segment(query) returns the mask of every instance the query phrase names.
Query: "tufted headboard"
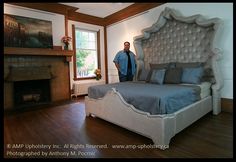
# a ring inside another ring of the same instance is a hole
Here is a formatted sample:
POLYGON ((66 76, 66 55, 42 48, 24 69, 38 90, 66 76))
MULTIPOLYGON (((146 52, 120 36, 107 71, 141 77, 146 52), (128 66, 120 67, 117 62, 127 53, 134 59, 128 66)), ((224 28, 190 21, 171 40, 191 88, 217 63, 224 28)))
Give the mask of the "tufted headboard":
POLYGON ((218 65, 217 61, 221 58, 222 54, 220 49, 214 47, 214 43, 217 32, 221 23, 219 18, 208 19, 204 19, 202 15, 195 15, 188 17, 184 17, 177 11, 173 9, 166 7, 164 11, 160 15, 156 23, 155 23, 150 27, 142 30, 142 35, 134 37, 134 45, 136 52, 137 69, 136 78, 137 80, 138 72, 143 69, 149 69, 149 63, 156 64, 176 62, 184 63, 189 62, 199 62, 204 63, 204 67, 210 67, 213 72, 215 82, 212 86, 213 104, 213 113, 216 114, 220 113, 221 109, 221 103, 220 90, 223 85, 223 81, 218 65))

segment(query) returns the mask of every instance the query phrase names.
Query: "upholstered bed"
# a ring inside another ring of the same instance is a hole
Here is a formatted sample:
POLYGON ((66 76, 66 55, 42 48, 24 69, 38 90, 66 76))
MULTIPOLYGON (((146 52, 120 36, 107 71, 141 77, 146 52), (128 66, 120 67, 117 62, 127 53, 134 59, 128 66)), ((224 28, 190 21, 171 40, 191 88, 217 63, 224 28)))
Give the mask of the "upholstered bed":
MULTIPOLYGON (((90 87, 88 96, 85 97, 85 108, 87 117, 93 115, 152 139, 156 148, 165 149, 169 147, 169 143, 172 137, 191 124, 206 114, 212 111, 214 115, 219 114, 221 110, 220 93, 223 83, 220 70, 218 66, 218 62, 222 55, 221 50, 214 47, 220 27, 221 22, 219 18, 204 19, 202 15, 195 15, 188 17, 184 17, 177 11, 167 7, 160 15, 156 23, 142 31, 142 35, 134 37, 134 46, 136 51, 137 71, 134 82, 128 82, 123 84, 133 84, 138 84, 138 87, 143 87, 146 83, 151 90, 158 86, 162 89, 164 86, 174 88, 178 86, 183 87, 195 87, 200 85, 200 93, 186 105, 173 111, 145 111, 139 108, 139 104, 132 102, 136 98, 133 88, 131 95, 135 97, 128 101, 129 93, 122 90, 118 85, 124 83, 108 84, 107 89, 102 95, 94 96, 97 92, 93 90, 100 86, 90 87), (201 78, 197 83, 189 81, 189 70, 195 70, 201 66, 202 72, 201 78), (158 78, 165 68, 165 78, 161 80, 155 80, 155 73, 158 78), (176 69, 181 69, 181 79, 176 82, 176 69), (204 92, 202 87, 206 87, 207 84, 208 86, 204 92), (166 76, 168 71, 169 78, 166 76)), ((161 98, 165 98, 168 105, 173 98, 167 100, 166 96, 162 97, 158 96, 160 101, 155 105, 162 105, 161 98)), ((165 93, 157 88, 157 93, 165 93)), ((137 91, 145 91, 137 88, 137 91)), ((124 86, 123 89, 130 90, 124 86)), ((180 94, 176 92, 176 97, 180 94)), ((195 93, 194 90, 191 94, 195 93)), ((148 95, 146 90, 146 96, 148 95)))

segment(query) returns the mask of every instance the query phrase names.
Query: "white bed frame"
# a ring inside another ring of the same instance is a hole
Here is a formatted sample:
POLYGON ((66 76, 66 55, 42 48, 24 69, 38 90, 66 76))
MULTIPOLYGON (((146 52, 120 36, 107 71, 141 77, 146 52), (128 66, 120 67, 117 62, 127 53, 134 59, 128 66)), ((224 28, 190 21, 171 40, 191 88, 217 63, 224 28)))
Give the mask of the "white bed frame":
MULTIPOLYGON (((176 11, 170 8, 166 8, 160 15, 158 21, 149 28, 143 30, 142 35, 134 38, 134 44, 137 56, 137 69, 149 68, 149 63, 183 62, 183 58, 186 60, 183 55, 183 51, 180 51, 178 56, 173 58, 173 49, 169 48, 165 49, 159 53, 155 49, 155 47, 160 48, 157 43, 152 46, 146 42, 152 38, 151 33, 165 32, 162 28, 169 21, 175 20, 176 22, 185 23, 192 25, 191 27, 208 27, 213 32, 203 41, 208 41, 210 45, 201 47, 201 48, 209 48, 203 50, 204 52, 199 53, 191 51, 190 57, 186 58, 188 62, 192 62, 205 61, 212 69, 214 74, 215 82, 212 86, 212 95, 207 97, 176 112, 171 114, 159 115, 150 115, 149 113, 141 111, 126 102, 119 92, 117 92, 114 88, 106 94, 103 98, 95 99, 89 98, 87 95, 85 98, 86 116, 95 115, 95 116, 110 122, 142 135, 146 137, 151 138, 157 148, 163 149, 169 148, 170 141, 173 136, 209 112, 212 111, 215 116, 221 112, 220 91, 223 85, 223 82, 217 61, 221 58, 221 52, 218 48, 213 48, 213 40, 215 40, 216 32, 219 27, 220 20, 217 18, 206 20, 200 15, 196 15, 189 17, 183 17, 176 11), (160 53, 166 53, 168 54, 161 57, 160 53), (156 52, 157 56, 149 53, 156 52), (147 51, 150 47, 153 51, 147 51), (169 53, 171 57, 168 56, 169 53)), ((166 38, 162 37, 161 41, 174 42, 168 40, 169 38, 168 34, 165 34, 166 38)), ((174 49, 178 55, 178 51, 183 49, 174 49)), ((193 41, 192 45, 194 49, 196 44, 193 41)), ((191 35, 186 35, 187 38, 194 37, 191 35)), ((174 48, 174 45, 170 44, 169 45, 174 48)))

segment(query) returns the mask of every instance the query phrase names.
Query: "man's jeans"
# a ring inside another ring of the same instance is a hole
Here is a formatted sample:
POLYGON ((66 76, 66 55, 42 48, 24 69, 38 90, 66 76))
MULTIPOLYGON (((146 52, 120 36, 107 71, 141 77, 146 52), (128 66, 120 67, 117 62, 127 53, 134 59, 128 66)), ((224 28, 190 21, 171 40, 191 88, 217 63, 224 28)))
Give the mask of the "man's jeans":
POLYGON ((119 73, 119 81, 122 82, 129 81, 133 81, 133 78, 132 71, 133 70, 129 69, 128 68, 127 75, 124 75, 119 72, 118 75, 119 73))

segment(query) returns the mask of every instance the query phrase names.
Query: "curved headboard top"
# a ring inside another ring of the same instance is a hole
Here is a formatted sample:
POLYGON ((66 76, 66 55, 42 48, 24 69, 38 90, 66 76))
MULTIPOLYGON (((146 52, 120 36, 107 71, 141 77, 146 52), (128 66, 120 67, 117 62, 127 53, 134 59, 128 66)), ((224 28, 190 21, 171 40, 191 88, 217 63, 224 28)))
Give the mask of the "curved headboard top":
POLYGON ((216 31, 221 23, 219 18, 215 18, 207 20, 200 15, 195 15, 188 17, 183 17, 176 11, 167 7, 160 15, 159 19, 149 28, 144 29, 141 36, 134 37, 134 46, 136 50, 137 60, 143 60, 146 69, 149 69, 149 63, 158 63, 181 62, 206 62, 209 57, 213 55, 213 43, 216 31))
MULTIPOLYGON (((206 66, 212 68, 216 82, 213 86, 212 85, 213 90, 219 91, 223 85, 223 81, 221 76, 220 71, 217 66, 217 62, 221 57, 222 53, 220 49, 214 47, 214 43, 219 27, 222 23, 219 18, 206 19, 200 14, 187 17, 182 16, 179 12, 173 9, 166 7, 164 11, 160 15, 156 23, 155 23, 150 27, 142 30, 142 35, 134 37, 134 46, 136 51, 137 67, 137 72, 141 69, 149 69, 149 63, 156 64, 175 62, 204 62, 206 66)), ((137 80, 138 73, 137 73, 136 78, 137 80)))

